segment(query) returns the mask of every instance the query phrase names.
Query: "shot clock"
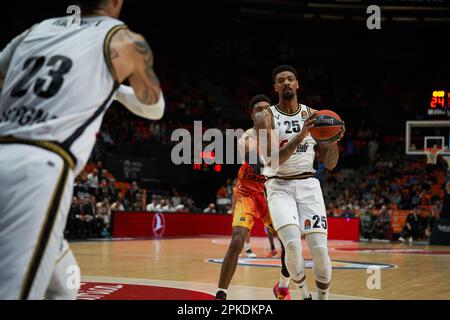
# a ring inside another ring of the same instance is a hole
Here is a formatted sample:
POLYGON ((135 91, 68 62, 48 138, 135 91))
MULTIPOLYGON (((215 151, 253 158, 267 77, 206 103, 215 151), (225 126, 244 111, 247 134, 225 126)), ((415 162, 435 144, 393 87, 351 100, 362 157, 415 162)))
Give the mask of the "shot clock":
POLYGON ((432 93, 431 98, 429 102, 428 109, 428 115, 433 116, 445 115, 450 116, 450 91, 446 90, 433 90, 432 93))

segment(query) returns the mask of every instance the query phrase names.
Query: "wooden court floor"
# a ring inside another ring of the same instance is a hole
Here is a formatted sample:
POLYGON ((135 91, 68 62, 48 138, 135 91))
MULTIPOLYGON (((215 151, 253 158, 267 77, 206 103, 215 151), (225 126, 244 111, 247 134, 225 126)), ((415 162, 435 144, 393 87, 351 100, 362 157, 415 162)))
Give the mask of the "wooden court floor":
MULTIPOLYGON (((223 259, 229 242, 229 237, 200 237, 178 239, 75 242, 70 244, 81 269, 82 280, 116 280, 149 283, 160 286, 191 289, 214 294, 216 290, 221 264, 208 262, 208 259, 223 259)), ((333 268, 333 274, 330 299, 450 299, 450 247, 440 246, 349 242, 345 241, 329 241, 330 256, 335 265, 344 265, 348 262, 391 265, 392 268, 380 270, 378 283, 374 279, 374 273, 368 273, 368 269, 341 269, 333 268), (368 281, 372 286, 379 284, 379 288, 368 289, 368 281)), ((239 266, 229 289, 229 299, 273 299, 272 288, 279 276, 280 267, 239 266)), ((269 246, 267 238, 252 238, 252 247, 259 258, 265 258, 269 246)), ((311 269, 307 269, 308 283, 314 297, 315 288, 311 269)), ((310 260, 310 254, 304 241, 304 258, 310 260)), ((292 299, 299 299, 297 292, 292 290, 292 299)), ((272 259, 268 262, 278 262, 272 259)))

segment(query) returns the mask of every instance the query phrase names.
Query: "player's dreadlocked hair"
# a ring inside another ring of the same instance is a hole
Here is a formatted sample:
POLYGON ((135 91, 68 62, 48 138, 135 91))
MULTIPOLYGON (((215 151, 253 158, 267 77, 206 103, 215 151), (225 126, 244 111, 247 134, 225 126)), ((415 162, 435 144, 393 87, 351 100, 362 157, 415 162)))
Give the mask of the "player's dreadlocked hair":
POLYGON ((254 96, 251 100, 248 107, 251 114, 254 106, 258 103, 264 101, 269 103, 270 105, 271 103, 271 102, 270 98, 265 95, 261 94, 257 94, 259 95, 254 96))
POLYGON ((81 8, 82 12, 84 11, 86 12, 90 12, 100 8, 102 4, 104 4, 106 0, 76 0, 76 4, 81 8))

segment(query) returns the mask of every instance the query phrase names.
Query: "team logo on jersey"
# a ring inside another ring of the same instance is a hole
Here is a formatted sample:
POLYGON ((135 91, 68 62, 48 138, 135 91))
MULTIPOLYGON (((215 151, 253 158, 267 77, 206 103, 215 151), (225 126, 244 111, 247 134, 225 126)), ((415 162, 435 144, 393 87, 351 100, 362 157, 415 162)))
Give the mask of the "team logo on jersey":
POLYGON ((308 113, 307 112, 303 110, 302 112, 301 110, 301 115, 302 119, 307 119, 308 117, 308 113))
POLYGON ((311 220, 307 219, 306 219, 304 223, 304 229, 307 230, 311 229, 311 220))
POLYGON ((152 226, 153 235, 158 238, 162 237, 164 233, 165 229, 165 218, 163 214, 161 213, 156 213, 153 219, 152 226))
POLYGON ((307 142, 298 146, 297 151, 299 153, 303 153, 307 152, 308 148, 308 146, 309 146, 307 142))

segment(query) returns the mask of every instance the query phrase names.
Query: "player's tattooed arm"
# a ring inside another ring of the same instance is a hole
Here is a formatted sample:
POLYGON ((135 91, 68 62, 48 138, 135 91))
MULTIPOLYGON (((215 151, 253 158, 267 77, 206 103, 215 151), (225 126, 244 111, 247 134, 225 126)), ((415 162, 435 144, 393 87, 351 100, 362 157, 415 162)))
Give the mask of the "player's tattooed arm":
MULTIPOLYGON (((147 42, 143 37, 139 36, 135 36, 133 43, 135 49, 138 54, 138 69, 136 72, 136 76, 140 75, 139 76, 144 85, 142 86, 142 90, 140 91, 138 96, 143 103, 149 104, 153 104, 157 102, 159 98, 160 92, 160 84, 159 80, 154 71, 153 66, 154 57, 151 49, 147 42)), ((133 82, 132 77, 131 77, 129 82, 133 82)))
POLYGON ((137 98, 143 103, 148 105, 155 104, 159 100, 161 92, 160 84, 159 80, 154 71, 153 66, 154 60, 153 53, 145 38, 138 34, 134 33, 127 29, 121 29, 113 37, 110 45, 109 56, 117 75, 117 79, 119 84, 128 78, 137 98))

